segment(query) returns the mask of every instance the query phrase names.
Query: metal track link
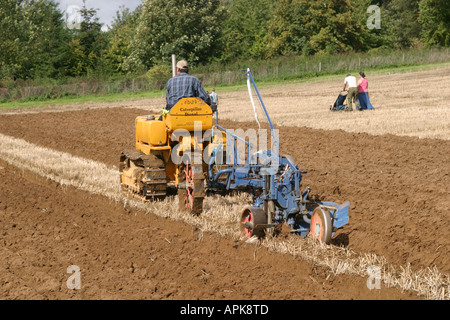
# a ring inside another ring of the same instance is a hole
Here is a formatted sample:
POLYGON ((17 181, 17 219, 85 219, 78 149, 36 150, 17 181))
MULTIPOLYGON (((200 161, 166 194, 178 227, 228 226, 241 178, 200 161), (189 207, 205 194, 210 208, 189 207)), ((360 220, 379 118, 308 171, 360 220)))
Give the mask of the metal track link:
POLYGON ((167 180, 164 161, 152 155, 145 155, 141 157, 144 165, 144 173, 143 182, 145 185, 144 193, 146 198, 150 200, 164 199, 167 194, 167 180))
POLYGON ((161 200, 165 198, 167 194, 167 180, 164 161, 153 155, 147 155, 139 150, 127 150, 122 153, 121 162, 126 163, 128 159, 133 162, 135 166, 142 168, 142 175, 137 186, 122 185, 126 191, 134 197, 140 200, 145 201, 161 200))

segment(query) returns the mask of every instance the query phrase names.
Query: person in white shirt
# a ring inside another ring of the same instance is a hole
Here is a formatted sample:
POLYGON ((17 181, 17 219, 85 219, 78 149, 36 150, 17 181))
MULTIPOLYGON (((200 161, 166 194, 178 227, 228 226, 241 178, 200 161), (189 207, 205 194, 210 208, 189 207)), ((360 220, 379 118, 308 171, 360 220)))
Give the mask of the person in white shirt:
POLYGON ((347 111, 353 111, 353 102, 355 102, 356 108, 357 110, 361 110, 357 100, 358 94, 358 87, 356 78, 350 74, 348 74, 344 82, 344 86, 343 90, 345 91, 347 86, 348 86, 348 93, 347 97, 348 101, 348 106, 346 110, 347 111))

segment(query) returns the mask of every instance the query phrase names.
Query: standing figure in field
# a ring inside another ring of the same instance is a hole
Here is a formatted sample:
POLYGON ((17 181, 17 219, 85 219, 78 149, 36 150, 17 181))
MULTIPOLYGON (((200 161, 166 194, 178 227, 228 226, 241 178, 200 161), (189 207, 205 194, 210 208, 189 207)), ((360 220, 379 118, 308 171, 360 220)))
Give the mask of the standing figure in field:
POLYGON ((215 91, 215 88, 212 88, 212 92, 213 93, 209 94, 211 101, 211 108, 213 111, 214 113, 217 109, 218 103, 218 95, 215 91))
POLYGON ((358 102, 360 106, 361 110, 374 110, 374 108, 371 103, 369 99, 368 88, 368 81, 364 72, 360 72, 359 74, 358 89, 358 102))
POLYGON ((168 80, 166 94, 166 110, 170 111, 173 106, 180 100, 184 98, 199 97, 209 105, 211 105, 211 101, 210 97, 204 89, 199 79, 194 76, 188 74, 189 72, 189 65, 187 61, 181 59, 176 66, 177 72, 176 76, 168 80))
POLYGON ((356 78, 350 74, 348 74, 346 78, 345 78, 343 91, 345 91, 347 86, 348 86, 348 96, 347 94, 348 106, 346 110, 347 111, 353 111, 353 105, 352 107, 353 102, 355 102, 356 108, 358 111, 360 108, 357 100, 358 96, 358 87, 356 78))

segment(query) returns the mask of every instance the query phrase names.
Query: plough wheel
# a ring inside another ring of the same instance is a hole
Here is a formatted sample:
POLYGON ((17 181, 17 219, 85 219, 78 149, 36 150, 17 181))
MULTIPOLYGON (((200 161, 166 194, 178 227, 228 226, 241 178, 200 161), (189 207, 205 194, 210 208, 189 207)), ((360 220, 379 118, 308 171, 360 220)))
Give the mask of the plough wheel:
POLYGON ((259 238, 263 238, 265 235, 265 228, 259 226, 267 224, 268 220, 266 212, 263 209, 251 207, 245 209, 242 214, 240 221, 241 231, 245 236, 249 238, 253 236, 257 236, 259 238))
POLYGON ((317 207, 313 212, 311 219, 310 230, 311 237, 327 244, 329 244, 331 240, 332 232, 332 224, 331 217, 328 211, 321 207, 317 207))

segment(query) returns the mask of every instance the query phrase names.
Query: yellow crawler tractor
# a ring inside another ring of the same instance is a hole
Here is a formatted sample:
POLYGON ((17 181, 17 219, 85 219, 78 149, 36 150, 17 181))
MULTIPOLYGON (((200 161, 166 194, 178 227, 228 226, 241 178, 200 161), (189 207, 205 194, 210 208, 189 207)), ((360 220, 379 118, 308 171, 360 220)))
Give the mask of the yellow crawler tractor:
MULTIPOLYGON (((301 169, 290 155, 279 155, 279 139, 249 69, 246 69, 249 94, 254 90, 260 102, 260 106, 270 128, 272 147, 268 149, 263 145, 260 150, 256 149, 258 143, 246 139, 220 126, 218 122, 218 110, 214 110, 216 118, 213 122, 213 109, 199 98, 186 98, 179 101, 167 114, 159 115, 141 116, 136 118, 136 149, 121 152, 120 161, 121 185, 129 192, 147 201, 163 199, 174 191, 178 194, 181 209, 186 209, 196 215, 201 214, 206 193, 224 194, 230 192, 246 192, 252 195, 252 205, 243 210, 240 221, 240 228, 246 237, 263 237, 267 229, 274 228, 284 223, 288 225, 292 232, 304 236, 309 235, 329 244, 335 232, 348 223, 349 202, 340 205, 330 201, 316 201, 308 197, 311 191, 308 185, 301 191, 302 175, 306 172, 301 169), (245 145, 245 154, 239 151, 238 144, 245 145)), ((261 138, 264 142, 268 138, 263 134, 261 138)), ((252 104, 256 113, 252 95, 250 95, 252 104)))
POLYGON ((204 142, 204 132, 213 128, 213 113, 211 107, 199 98, 183 98, 168 113, 162 116, 158 115, 140 116, 136 118, 136 149, 126 150, 121 153, 120 160, 120 176, 122 188, 146 201, 163 199, 169 194, 178 193, 180 208, 189 211, 195 215, 200 214, 203 208, 203 200, 205 196, 205 180, 207 176, 207 166, 202 160, 203 152, 212 146, 212 142, 204 142))

